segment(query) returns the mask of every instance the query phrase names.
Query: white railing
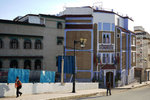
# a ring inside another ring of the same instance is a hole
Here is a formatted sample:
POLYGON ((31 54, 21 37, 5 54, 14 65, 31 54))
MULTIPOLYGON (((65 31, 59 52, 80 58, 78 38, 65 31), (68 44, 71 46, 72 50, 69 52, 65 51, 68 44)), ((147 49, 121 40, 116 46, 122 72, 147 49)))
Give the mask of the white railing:
POLYGON ((114 44, 99 44, 99 50, 103 50, 108 51, 116 49, 115 48, 114 44))

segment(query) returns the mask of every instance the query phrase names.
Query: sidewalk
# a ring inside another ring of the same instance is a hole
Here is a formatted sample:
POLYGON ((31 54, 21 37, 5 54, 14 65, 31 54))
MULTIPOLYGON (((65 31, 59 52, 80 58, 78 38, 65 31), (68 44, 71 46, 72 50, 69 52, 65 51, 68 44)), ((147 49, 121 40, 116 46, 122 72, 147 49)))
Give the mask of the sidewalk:
POLYGON ((22 95, 21 97, 17 98, 13 97, 5 98, 0 98, 0 100, 62 100, 75 99, 85 97, 92 96, 97 94, 102 96, 106 95, 106 89, 93 89, 91 90, 84 90, 76 91, 76 93, 67 92, 63 93, 65 92, 61 93, 63 92, 51 93, 38 94, 30 95, 22 95))
POLYGON ((122 87, 118 87, 115 89, 132 89, 142 87, 148 85, 150 85, 150 81, 146 81, 148 82, 142 82, 142 84, 138 83, 136 83, 130 84, 122 87))
MULTIPOLYGON (((0 100, 62 100, 75 99, 85 97, 97 95, 101 96, 105 96, 106 94, 106 89, 93 89, 91 90, 84 90, 76 91, 76 93, 71 93, 71 91, 67 92, 63 92, 47 93, 40 94, 26 95, 22 95, 22 96, 18 98, 12 97, 0 98, 0 100)), ((137 83, 131 84, 121 87, 114 88, 117 89, 132 89, 142 87, 148 85, 150 85, 150 81, 146 82, 142 82, 142 84, 137 83)))

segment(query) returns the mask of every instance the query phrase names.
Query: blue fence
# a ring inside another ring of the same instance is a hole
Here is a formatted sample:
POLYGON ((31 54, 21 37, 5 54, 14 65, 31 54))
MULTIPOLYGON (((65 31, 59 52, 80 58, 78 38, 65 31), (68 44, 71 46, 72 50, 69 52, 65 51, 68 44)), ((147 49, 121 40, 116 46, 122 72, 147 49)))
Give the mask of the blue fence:
MULTIPOLYGON (((63 56, 64 62, 64 73, 71 74, 73 73, 73 69, 75 65, 74 66, 75 61, 74 60, 74 56, 63 56)), ((58 72, 61 73, 62 61, 62 56, 58 56, 58 72)))
POLYGON ((34 83, 36 82, 41 83, 39 82, 44 83, 54 83, 55 81, 55 72, 51 71, 39 71, 24 69, 20 69, 11 68, 7 69, 0 69, 0 83, 15 83, 16 77, 18 76, 21 82, 24 83, 34 83))

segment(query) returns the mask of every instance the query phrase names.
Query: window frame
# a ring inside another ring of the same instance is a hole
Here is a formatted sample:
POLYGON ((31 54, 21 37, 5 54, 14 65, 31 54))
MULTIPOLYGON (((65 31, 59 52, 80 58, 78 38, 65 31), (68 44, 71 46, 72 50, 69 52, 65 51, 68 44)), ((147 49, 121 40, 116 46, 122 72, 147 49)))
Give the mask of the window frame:
POLYGON ((18 61, 17 60, 12 60, 10 61, 10 68, 20 68, 18 67, 18 61), (14 67, 14 66, 16 66, 14 67), (16 64, 16 65, 15 65, 16 64))
POLYGON ((111 44, 111 33, 104 33, 102 34, 102 44, 111 44), (109 36, 108 40, 109 39, 109 41, 107 40, 107 36, 109 36), (106 38, 104 39, 104 37, 106 38), (108 42, 107 41, 108 41, 108 42))
POLYGON ((2 39, 0 39, 0 49, 2 49, 4 44, 2 39))
POLYGON ((30 40, 24 40, 24 49, 32 49, 32 41, 30 40))
POLYGON ((30 69, 31 70, 32 65, 31 65, 31 60, 24 60, 24 69, 30 69), (28 61, 28 64, 27 64, 28 61), (27 65, 26 65, 27 64, 27 65), (29 65, 29 66, 28 66, 29 65))
POLYGON ((57 37, 57 45, 63 45, 64 39, 64 37, 57 37), (60 41, 62 42, 59 42, 60 41))
POLYGON ((42 68, 42 61, 39 59, 38 59, 34 61, 34 69, 37 70, 41 70, 42 68), (40 65, 39 68, 36 66, 40 65), (40 62, 40 63, 39 64, 39 62, 40 62))
POLYGON ((42 41, 38 39, 39 40, 35 40, 35 49, 42 49, 43 47, 42 41))
POLYGON ((19 47, 19 43, 18 39, 11 39, 10 42, 10 49, 18 49, 19 47))

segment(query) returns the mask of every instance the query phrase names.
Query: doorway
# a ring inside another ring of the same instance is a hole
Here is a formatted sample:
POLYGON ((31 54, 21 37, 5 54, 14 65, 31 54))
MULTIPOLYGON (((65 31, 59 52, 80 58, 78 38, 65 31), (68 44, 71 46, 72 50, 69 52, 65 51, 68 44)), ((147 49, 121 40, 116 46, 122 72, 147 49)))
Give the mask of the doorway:
POLYGON ((106 75, 106 84, 108 81, 111 85, 112 88, 113 86, 113 72, 107 72, 106 75))

